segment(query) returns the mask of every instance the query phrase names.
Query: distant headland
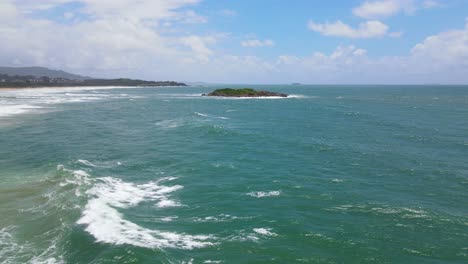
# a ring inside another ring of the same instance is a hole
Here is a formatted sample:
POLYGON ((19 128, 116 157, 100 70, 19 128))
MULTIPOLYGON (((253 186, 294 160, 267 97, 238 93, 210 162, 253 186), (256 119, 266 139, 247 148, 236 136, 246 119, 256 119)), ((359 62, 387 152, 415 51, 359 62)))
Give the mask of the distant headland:
POLYGON ((209 96, 230 97, 288 97, 288 95, 283 93, 279 93, 267 91, 259 91, 249 88, 234 89, 230 88, 225 88, 223 89, 218 89, 210 93, 206 94, 202 94, 202 96, 209 96))
POLYGON ((0 67, 0 88, 29 88, 52 87, 71 87, 75 86, 79 87, 90 86, 147 86, 187 86, 185 83, 172 81, 149 81, 134 79, 123 78, 111 79, 92 78, 68 73, 63 71, 57 71, 42 67, 24 67, 20 68, 10 67, 0 67))

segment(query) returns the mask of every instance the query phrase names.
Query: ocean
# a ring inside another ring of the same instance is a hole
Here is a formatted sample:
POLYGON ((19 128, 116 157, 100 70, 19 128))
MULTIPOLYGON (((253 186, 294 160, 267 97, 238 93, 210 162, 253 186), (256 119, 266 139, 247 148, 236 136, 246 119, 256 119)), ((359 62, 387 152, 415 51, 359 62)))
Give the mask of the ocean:
POLYGON ((203 87, 113 88, 50 88, 0 91, 0 263, 355 263, 468 263, 468 86, 409 86, 255 85, 250 87, 292 94, 289 98, 216 98, 200 96, 222 86, 203 87))

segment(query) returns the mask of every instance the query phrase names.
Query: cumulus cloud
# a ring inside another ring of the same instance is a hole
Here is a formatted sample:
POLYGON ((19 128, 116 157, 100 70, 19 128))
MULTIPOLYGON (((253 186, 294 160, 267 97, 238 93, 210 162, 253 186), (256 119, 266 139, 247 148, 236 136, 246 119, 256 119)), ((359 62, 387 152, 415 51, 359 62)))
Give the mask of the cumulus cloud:
POLYGON ((251 39, 249 40, 241 41, 241 46, 246 47, 263 47, 272 46, 274 45, 274 41, 267 39, 265 40, 251 39))
MULTIPOLYGON (((353 46, 340 46, 328 53, 310 51, 310 56, 301 56, 293 53, 267 58, 256 56, 238 56, 218 47, 229 36, 217 33, 205 34, 186 33, 186 23, 205 23, 209 21, 190 9, 199 2, 192 0, 142 0, 137 3, 145 6, 134 7, 134 1, 128 0, 80 0, 80 7, 67 11, 73 14, 60 16, 57 20, 46 19, 36 14, 45 9, 52 9, 70 1, 62 0, 24 0, 20 1, 2 0, 0 4, 0 34, 2 38, 0 56, 1 64, 23 66, 37 65, 66 70, 90 76, 105 77, 118 77, 123 76, 156 80, 169 79, 184 81, 199 80, 218 82, 282 83, 287 82, 318 83, 425 83, 429 82, 452 83, 468 82, 468 23, 460 29, 443 32, 423 39, 403 56, 373 57, 372 51, 353 46), (114 4, 122 9, 120 15, 114 4), (187 20, 187 13, 192 18, 187 20)), ((340 21, 322 24, 309 23, 309 28, 325 35, 364 38, 391 36, 398 37, 401 33, 389 32, 388 26, 378 21, 371 20, 354 28, 340 21)), ((249 36, 245 41, 248 47, 271 46, 275 43, 249 36)))
POLYGON ((367 50, 353 46, 339 46, 330 53, 315 52, 308 56, 299 56, 292 54, 284 54, 272 59, 265 59, 254 56, 216 56, 211 63, 202 68, 198 69, 200 74, 209 69, 217 82, 241 82, 245 80, 249 82, 287 83, 291 82, 314 83, 356 84, 376 84, 381 83, 398 84, 444 83, 455 84, 468 82, 468 21, 464 28, 457 30, 452 30, 428 37, 417 44, 404 56, 371 57, 367 50))
POLYGON ((367 19, 373 19, 386 18, 397 14, 401 12, 405 13, 410 14, 414 13, 418 9, 435 7, 439 5, 437 1, 433 0, 378 0, 376 1, 367 1, 356 7, 352 9, 353 14, 359 17, 367 19))
MULTIPOLYGON (((341 46, 329 55, 317 53, 312 56, 294 59, 287 57, 282 57, 280 65, 293 65, 297 68, 301 68, 303 72, 308 72, 311 79, 320 82, 332 82, 333 78, 337 80, 347 80, 343 83, 355 82, 360 83, 426 83, 430 82, 439 83, 468 83, 468 19, 463 29, 451 30, 428 37, 416 45, 404 56, 397 56, 372 58, 367 55, 367 51, 351 46, 341 46), (316 74, 321 71, 321 74, 316 74)), ((296 79, 303 82, 307 81, 296 75, 296 79)))
MULTIPOLYGON (((194 12, 185 8, 195 5, 199 0, 141 0, 136 4, 130 0, 104 0, 100 1, 80 0, 81 7, 70 11, 63 15, 63 19, 71 19, 78 16, 82 18, 69 23, 39 18, 35 14, 45 9, 52 9, 70 1, 64 0, 50 0, 38 1, 26 0, 20 1, 4 0, 0 5, 0 33, 2 37, 2 49, 0 49, 0 61, 8 65, 38 65, 65 69, 93 76, 117 76, 141 67, 145 68, 154 64, 183 63, 187 60, 198 61, 206 61, 212 54, 211 47, 216 41, 216 36, 195 35, 191 34, 183 35, 164 34, 167 28, 159 25, 168 21, 175 25, 180 25, 186 23, 205 23, 206 19, 194 12)), ((158 78, 160 71, 154 67, 146 70, 146 75, 152 79, 158 78)))
POLYGON ((206 62, 213 53, 213 51, 207 45, 216 43, 216 38, 212 36, 207 36, 203 37, 195 35, 190 35, 192 36, 183 37, 179 40, 183 43, 182 44, 187 46, 196 54, 196 58, 202 61, 206 62))
POLYGON ((411 51, 411 56, 419 61, 431 61, 431 64, 438 67, 450 67, 448 66, 459 67, 465 70, 468 65, 468 19, 464 29, 459 30, 452 30, 428 37, 423 41, 415 46, 411 51))
POLYGON ((399 12, 401 7, 397 1, 386 0, 388 1, 382 1, 366 2, 359 6, 353 9, 353 14, 359 17, 370 19, 381 17, 387 17, 395 14, 399 12))
POLYGON ((354 38, 368 38, 381 37, 386 35, 388 31, 389 27, 385 24, 381 22, 376 20, 368 21, 359 24, 358 28, 354 28, 349 25, 342 22, 341 20, 331 23, 326 23, 322 24, 309 21, 308 28, 313 31, 320 33, 326 36, 332 36, 354 38))

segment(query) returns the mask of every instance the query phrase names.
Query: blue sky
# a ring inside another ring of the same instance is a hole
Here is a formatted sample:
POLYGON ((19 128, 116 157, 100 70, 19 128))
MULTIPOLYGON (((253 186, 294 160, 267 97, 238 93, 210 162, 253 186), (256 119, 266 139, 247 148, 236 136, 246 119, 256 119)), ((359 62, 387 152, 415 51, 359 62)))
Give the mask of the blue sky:
POLYGON ((99 77, 126 77, 159 80, 172 80, 238 83, 287 83, 292 82, 315 83, 468 83, 468 0, 382 0, 322 1, 300 0, 289 1, 273 0, 137 0, 1 0, 0 5, 0 32, 3 46, 0 50, 0 64, 7 66, 43 66, 99 77))

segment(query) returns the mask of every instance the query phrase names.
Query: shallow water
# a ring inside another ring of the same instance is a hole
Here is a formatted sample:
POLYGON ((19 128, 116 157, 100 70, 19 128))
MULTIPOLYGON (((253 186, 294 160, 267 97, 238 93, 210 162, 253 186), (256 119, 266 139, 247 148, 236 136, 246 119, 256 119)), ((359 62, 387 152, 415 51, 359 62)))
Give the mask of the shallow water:
POLYGON ((468 87, 460 86, 253 86, 257 88, 294 94, 291 98, 251 99, 207 98, 199 96, 218 87, 78 89, 39 89, 0 91, 0 263, 367 263, 466 263, 468 259, 468 87))

